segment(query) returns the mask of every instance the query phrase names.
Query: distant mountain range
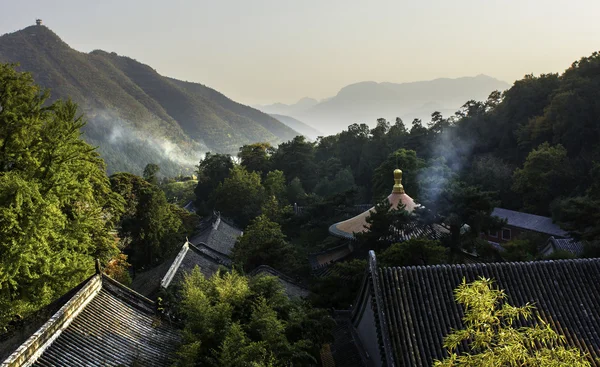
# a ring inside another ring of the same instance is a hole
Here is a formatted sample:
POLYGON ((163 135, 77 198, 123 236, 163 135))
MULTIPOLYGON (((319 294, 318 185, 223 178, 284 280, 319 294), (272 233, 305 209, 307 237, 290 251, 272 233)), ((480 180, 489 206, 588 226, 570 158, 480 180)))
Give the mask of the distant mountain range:
POLYGON ((270 114, 270 115, 288 126, 308 138, 314 140, 319 136, 324 135, 320 131, 292 117, 284 115, 274 114, 270 114))
POLYGON ((280 121, 262 112, 231 100, 219 92, 200 84, 182 81, 162 76, 150 67, 130 58, 98 50, 88 53, 79 52, 71 48, 46 26, 32 26, 0 37, 0 62, 20 62, 20 70, 31 72, 38 84, 51 90, 52 99, 70 98, 77 102, 89 121, 84 131, 84 138, 92 144, 99 146, 99 151, 107 163, 110 172, 125 171, 140 173, 144 166, 150 162, 160 164, 162 172, 171 175, 178 174, 182 168, 192 168, 207 150, 230 153, 235 153, 241 145, 262 141, 274 144, 291 139, 298 133, 280 121))
POLYGON ((254 107, 262 111, 265 111, 271 114, 288 115, 295 115, 303 112, 313 107, 320 102, 315 99, 306 97, 301 99, 297 102, 293 104, 289 104, 277 103, 269 105, 257 105, 254 107))
POLYGON ((349 85, 341 89, 336 96, 318 102, 313 99, 305 98, 293 105, 276 104, 256 107, 267 113, 288 115, 298 119, 311 126, 318 127, 323 133, 334 134, 346 128, 353 123, 366 123, 372 126, 377 118, 385 118, 392 121, 397 117, 401 117, 409 128, 413 118, 419 118, 426 122, 434 111, 438 111, 447 116, 452 114, 460 108, 467 100, 485 100, 492 91, 509 89, 510 85, 503 81, 484 75, 480 75, 473 77, 465 77, 453 79, 446 78, 408 83, 392 83, 362 82, 349 85))

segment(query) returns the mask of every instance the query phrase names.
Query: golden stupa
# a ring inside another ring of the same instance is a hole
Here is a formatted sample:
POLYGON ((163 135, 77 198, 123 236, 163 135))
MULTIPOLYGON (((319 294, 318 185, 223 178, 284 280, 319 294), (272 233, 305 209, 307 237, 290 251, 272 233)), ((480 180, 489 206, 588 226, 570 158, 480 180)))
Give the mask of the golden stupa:
MULTIPOLYGON (((329 233, 334 236, 349 239, 354 239, 354 233, 359 233, 368 231, 369 224, 367 223, 366 218, 376 209, 373 207, 368 210, 354 217, 344 221, 333 224, 329 228, 329 233)), ((387 198, 391 205, 391 208, 396 209, 404 205, 404 209, 410 213, 412 213, 417 205, 411 197, 405 193, 402 183, 402 172, 399 168, 394 171, 394 179, 395 183, 391 194, 387 198)))

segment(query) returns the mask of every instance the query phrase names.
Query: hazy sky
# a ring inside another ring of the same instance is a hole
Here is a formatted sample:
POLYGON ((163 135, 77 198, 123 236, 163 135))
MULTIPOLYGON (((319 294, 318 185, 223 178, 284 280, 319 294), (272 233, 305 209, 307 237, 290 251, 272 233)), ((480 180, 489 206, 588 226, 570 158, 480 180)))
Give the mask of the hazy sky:
POLYGON ((321 98, 332 96, 344 85, 365 80, 401 82, 485 74, 510 82, 529 73, 561 72, 577 59, 600 49, 600 0, 388 0, 198 0, 194 1, 160 0, 43 0, 0 0, 0 34, 16 31, 34 23, 37 17, 75 49, 86 52, 101 49, 132 57, 155 68, 161 74, 185 80, 203 83, 220 91, 237 101, 248 104, 280 102, 290 103, 306 96, 321 98))

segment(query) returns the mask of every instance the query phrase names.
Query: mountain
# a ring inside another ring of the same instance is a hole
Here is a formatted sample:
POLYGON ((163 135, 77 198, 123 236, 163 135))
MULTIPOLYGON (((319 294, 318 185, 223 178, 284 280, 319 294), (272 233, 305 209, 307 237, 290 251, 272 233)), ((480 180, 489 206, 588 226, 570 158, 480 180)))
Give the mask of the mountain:
POLYGON ((226 153, 235 153, 241 145, 261 141, 265 141, 274 144, 291 139, 298 133, 276 119, 262 112, 231 100, 219 92, 201 84, 182 81, 162 76, 149 66, 130 58, 99 50, 84 53, 73 50, 46 26, 33 26, 0 37, 0 62, 20 62, 20 70, 31 72, 38 84, 51 90, 51 100, 59 98, 70 98, 77 102, 89 121, 84 130, 84 138, 92 144, 99 146, 99 151, 107 163, 109 172, 124 171, 139 173, 148 162, 160 164, 163 173, 170 175, 179 173, 182 168, 192 168, 207 150, 226 153))
POLYGON ((298 132, 310 139, 315 140, 318 136, 322 136, 324 134, 310 126, 292 117, 283 115, 273 114, 269 114, 271 116, 298 132))
MULTIPOLYGON (((468 100, 485 100, 491 91, 498 90, 505 90, 511 86, 507 83, 485 75, 479 75, 474 77, 465 77, 453 79, 446 78, 408 83, 379 83, 371 81, 357 83, 349 85, 341 89, 336 96, 326 99, 311 107, 294 113, 288 113, 293 117, 299 119, 312 126, 318 126, 320 130, 327 134, 334 134, 346 128, 353 123, 361 123, 374 124, 377 118, 385 118, 392 121, 397 117, 401 117, 410 128, 410 121, 417 117, 424 121, 429 121, 430 115, 437 110, 447 116, 454 113, 468 100)), ((263 111, 270 113, 275 112, 265 106, 263 111)))
POLYGON ((316 99, 306 97, 299 100, 299 101, 294 104, 289 104, 277 103, 269 105, 260 105, 254 107, 269 114, 288 115, 296 115, 300 114, 313 107, 319 103, 316 99))

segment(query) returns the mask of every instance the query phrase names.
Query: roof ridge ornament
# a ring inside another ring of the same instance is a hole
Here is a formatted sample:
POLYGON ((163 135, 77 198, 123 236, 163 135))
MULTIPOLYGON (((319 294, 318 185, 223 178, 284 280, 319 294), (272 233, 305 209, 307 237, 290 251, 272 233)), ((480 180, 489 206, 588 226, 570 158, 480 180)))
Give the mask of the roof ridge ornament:
POLYGON ((401 170, 397 168, 397 169, 394 170, 394 178, 395 184, 394 184, 392 193, 395 194, 405 194, 405 192, 404 188, 402 184, 402 174, 403 174, 401 170))

